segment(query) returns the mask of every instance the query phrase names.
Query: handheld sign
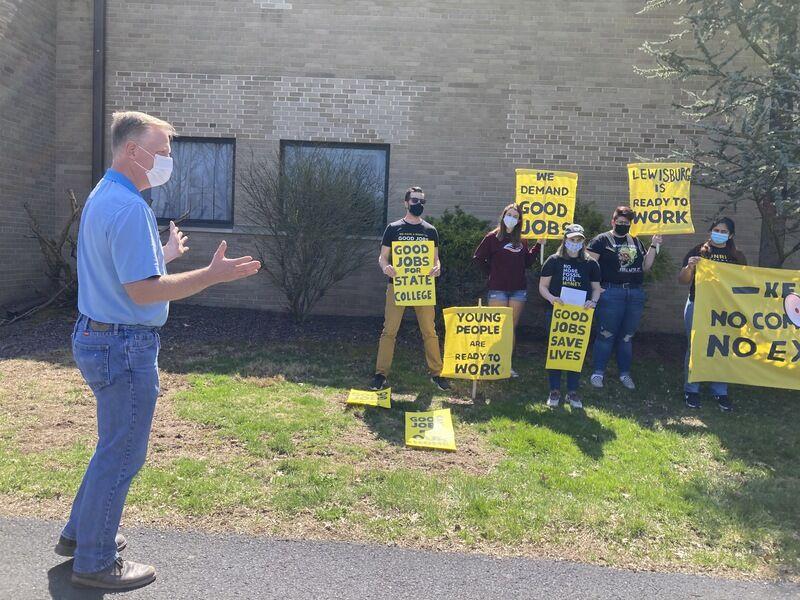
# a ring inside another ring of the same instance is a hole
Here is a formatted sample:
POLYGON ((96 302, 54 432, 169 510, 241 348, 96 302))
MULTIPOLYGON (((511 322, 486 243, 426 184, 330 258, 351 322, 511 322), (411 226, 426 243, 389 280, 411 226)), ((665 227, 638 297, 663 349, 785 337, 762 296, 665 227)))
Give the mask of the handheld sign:
POLYGON ((633 163, 628 165, 630 205, 635 214, 631 224, 630 235, 635 236, 642 235, 695 233, 691 214, 690 189, 693 165, 689 163, 633 163))
POLYGON ((564 305, 554 305, 548 343, 546 369, 563 370, 581 372, 588 347, 594 310, 576 306, 564 305))
POLYGON ((450 409, 441 409, 427 412, 405 412, 405 445, 412 447, 456 451, 455 439, 450 409))
POLYGON ((800 271, 794 270, 764 268, 725 263, 702 259, 697 265, 695 280, 696 287, 689 370, 689 382, 715 381, 785 389, 800 390, 800 276, 800 271))
POLYGON ((509 307, 450 307, 443 311, 446 331, 444 349, 442 377, 478 380, 493 380, 509 378, 510 374, 513 339, 513 309, 509 307))
POLYGON ((561 239, 565 226, 573 222, 576 198, 578 175, 572 172, 526 169, 516 169, 516 202, 520 207, 522 226, 521 237, 527 239, 561 239))
POLYGON ((435 278, 429 274, 434 265, 434 241, 398 241, 392 242, 392 265, 397 273, 393 280, 393 289, 395 304, 399 306, 427 306, 436 304, 435 283, 435 278))
POLYGON ((366 391, 351 389, 348 396, 347 401, 347 405, 356 405, 373 406, 385 408, 391 408, 391 387, 376 391, 366 391))

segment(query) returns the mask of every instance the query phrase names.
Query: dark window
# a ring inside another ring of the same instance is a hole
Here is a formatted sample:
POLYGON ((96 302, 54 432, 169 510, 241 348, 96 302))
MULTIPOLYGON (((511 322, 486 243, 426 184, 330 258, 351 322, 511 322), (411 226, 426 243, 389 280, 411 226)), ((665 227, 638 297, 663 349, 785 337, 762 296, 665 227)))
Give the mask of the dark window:
POLYGON ((183 225, 229 226, 233 224, 233 203, 235 147, 233 139, 179 137, 172 141, 173 172, 169 181, 164 185, 145 191, 144 196, 161 222, 178 219, 185 216, 183 225))
POLYGON ((390 146, 386 144, 369 144, 293 141, 281 140, 281 166, 282 170, 294 157, 322 153, 333 161, 342 160, 346 155, 350 161, 357 161, 368 166, 375 179, 375 205, 383 219, 377 231, 363 232, 370 235, 375 234, 380 235, 386 226, 389 177, 389 160, 390 146))

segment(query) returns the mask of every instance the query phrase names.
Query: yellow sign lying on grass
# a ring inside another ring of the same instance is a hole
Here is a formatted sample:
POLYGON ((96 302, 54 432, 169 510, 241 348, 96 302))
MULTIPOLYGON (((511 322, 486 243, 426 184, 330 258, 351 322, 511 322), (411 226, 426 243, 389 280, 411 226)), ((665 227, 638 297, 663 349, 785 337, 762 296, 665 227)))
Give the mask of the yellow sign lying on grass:
POLYGON ((576 198, 578 175, 572 172, 526 169, 516 169, 516 203, 519 205, 522 219, 521 237, 528 239, 561 239, 564 227, 573 222, 576 198))
POLYGON ((391 408, 391 387, 376 391, 366 391, 351 389, 347 400, 347 404, 354 405, 375 406, 385 408, 391 408))
POLYGON ((724 263, 702 259, 698 264, 695 278, 696 288, 691 345, 689 382, 725 382, 786 389, 800 389, 800 271, 754 267, 724 263))
POLYGON ((578 306, 560 305, 555 305, 554 308, 548 340, 548 347, 546 363, 546 369, 563 370, 581 372, 588 347, 594 310, 578 306))
POLYGON ((450 409, 440 409, 426 412, 405 412, 405 445, 412 447, 438 449, 456 451, 455 439, 450 409))
POLYGON ((510 377, 512 346, 513 348, 513 309, 509 307, 452 307, 443 310, 446 333, 444 351, 443 377, 477 380, 496 380, 510 377))
POLYGON ((635 236, 643 234, 678 234, 695 233, 691 216, 690 189, 693 165, 689 163, 628 163, 630 205, 635 214, 631 224, 630 235, 635 236))
POLYGON ((395 304, 399 306, 430 306, 436 304, 435 283, 435 277, 429 274, 434 265, 434 241, 394 241, 391 246, 392 254, 392 265, 397 273, 393 280, 393 289, 395 304))

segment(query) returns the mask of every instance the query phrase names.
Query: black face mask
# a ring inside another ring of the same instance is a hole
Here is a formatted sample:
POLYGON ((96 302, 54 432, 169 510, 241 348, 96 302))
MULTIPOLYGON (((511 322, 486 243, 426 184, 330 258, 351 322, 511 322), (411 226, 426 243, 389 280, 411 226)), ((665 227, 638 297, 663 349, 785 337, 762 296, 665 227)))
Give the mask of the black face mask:
POLYGON ((424 205, 420 203, 415 204, 410 204, 408 210, 413 216, 418 217, 423 213, 424 209, 424 205))
POLYGON ((614 227, 614 232, 617 236, 622 237, 627 235, 630 229, 630 224, 616 224, 614 227))

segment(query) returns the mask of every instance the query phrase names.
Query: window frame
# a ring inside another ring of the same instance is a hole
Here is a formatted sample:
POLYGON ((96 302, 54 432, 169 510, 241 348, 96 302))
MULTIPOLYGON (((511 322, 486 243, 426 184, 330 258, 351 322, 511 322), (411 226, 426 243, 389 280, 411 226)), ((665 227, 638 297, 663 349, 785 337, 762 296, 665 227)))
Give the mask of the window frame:
MULTIPOLYGON (((295 140, 281 139, 279 151, 279 167, 282 176, 283 174, 285 151, 285 147, 314 148, 331 148, 361 150, 385 150, 385 170, 384 191, 383 218, 382 231, 387 226, 388 220, 389 189, 390 173, 390 159, 391 145, 386 143, 346 142, 317 141, 309 140, 295 140)), ((376 236, 380 237, 379 232, 376 236)))
MULTIPOLYGON (((215 229, 230 229, 234 227, 235 213, 236 179, 236 169, 237 137, 212 137, 190 136, 176 136, 173 141, 183 142, 184 141, 200 143, 230 144, 232 148, 231 177, 230 220, 224 220, 194 219, 188 218, 180 222, 180 227, 193 227, 215 229)), ((167 225, 172 221, 178 219, 181 215, 171 218, 156 215, 158 225, 167 225)), ((152 208, 152 198, 150 190, 147 190, 148 194, 147 201, 152 208)))

